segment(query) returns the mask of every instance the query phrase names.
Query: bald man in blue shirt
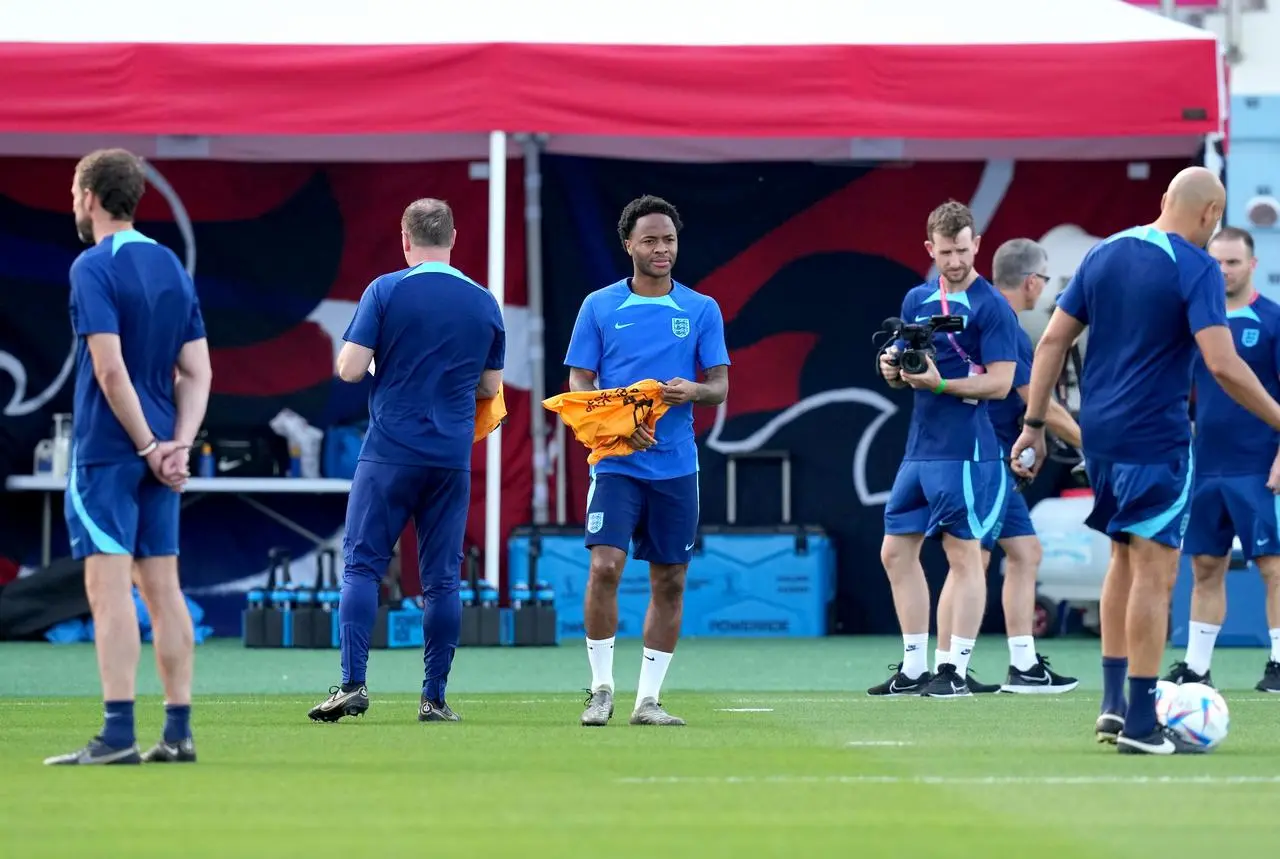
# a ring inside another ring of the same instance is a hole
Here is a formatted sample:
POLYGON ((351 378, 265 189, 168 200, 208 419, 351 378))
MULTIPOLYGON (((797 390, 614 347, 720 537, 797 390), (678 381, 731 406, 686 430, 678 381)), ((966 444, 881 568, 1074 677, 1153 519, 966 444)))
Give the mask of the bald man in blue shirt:
POLYGON ((1104 695, 1095 730, 1099 742, 1114 742, 1120 753, 1166 755, 1203 751, 1157 721, 1154 692, 1166 642, 1170 594, 1188 521, 1194 466, 1188 399, 1197 347, 1210 374, 1229 396, 1274 429, 1280 429, 1280 408, 1237 352, 1228 323, 1222 274, 1215 260, 1203 250, 1222 215, 1226 192, 1216 174, 1195 166, 1177 173, 1162 198, 1160 216, 1151 224, 1131 228, 1104 239, 1088 253, 1062 296, 1036 349, 1023 430, 1011 451, 1015 473, 1033 477, 1045 460, 1044 425, 1050 396, 1071 345, 1088 327, 1092 330, 1083 364, 1080 422, 1087 471, 1094 493, 1094 507, 1085 524, 1111 538, 1112 554, 1100 598, 1104 695), (1018 461, 1025 450, 1034 452, 1032 464, 1018 461), (1123 692, 1128 673, 1128 699, 1123 692))

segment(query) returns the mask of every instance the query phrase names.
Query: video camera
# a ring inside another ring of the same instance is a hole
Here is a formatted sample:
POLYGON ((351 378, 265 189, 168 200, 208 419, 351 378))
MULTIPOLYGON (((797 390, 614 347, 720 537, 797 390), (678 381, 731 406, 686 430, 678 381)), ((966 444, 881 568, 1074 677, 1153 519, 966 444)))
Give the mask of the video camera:
POLYGON ((927 322, 909 323, 895 317, 883 321, 881 333, 888 333, 890 337, 880 351, 884 352, 897 340, 904 341, 906 348, 893 361, 904 373, 917 374, 927 370, 927 358, 936 358, 936 350, 933 344, 933 335, 937 333, 960 332, 964 327, 964 316, 951 314, 931 316, 927 322))

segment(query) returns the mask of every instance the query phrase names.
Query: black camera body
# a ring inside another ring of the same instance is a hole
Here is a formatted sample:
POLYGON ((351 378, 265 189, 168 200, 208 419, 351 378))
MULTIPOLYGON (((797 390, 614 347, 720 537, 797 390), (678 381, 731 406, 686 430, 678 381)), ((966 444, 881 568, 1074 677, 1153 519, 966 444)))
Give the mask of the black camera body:
POLYGON ((927 358, 936 358, 936 349, 933 344, 933 334, 938 333, 958 332, 963 330, 965 322, 963 316, 952 314, 948 315, 934 315, 926 322, 909 323, 897 318, 886 319, 881 329, 891 334, 890 343, 896 340, 903 340, 906 346, 894 362, 907 374, 918 374, 927 370, 927 358))

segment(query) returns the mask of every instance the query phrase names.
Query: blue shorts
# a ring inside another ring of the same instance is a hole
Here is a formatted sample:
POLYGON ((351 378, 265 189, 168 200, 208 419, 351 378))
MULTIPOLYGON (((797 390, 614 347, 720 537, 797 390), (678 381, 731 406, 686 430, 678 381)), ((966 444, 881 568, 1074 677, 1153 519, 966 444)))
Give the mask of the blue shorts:
POLYGON ((381 581, 409 519, 413 518, 417 534, 420 579, 424 596, 439 597, 457 591, 461 578, 464 538, 470 503, 471 475, 469 471, 428 466, 414 466, 360 460, 354 473, 348 503, 343 544, 345 575, 358 575, 381 581))
POLYGON ((160 483, 152 474, 145 460, 141 458, 126 462, 82 465, 73 462, 70 468, 64 506, 72 557, 78 561, 95 554, 132 556, 138 558, 178 556, 181 494, 160 483))
POLYGON ((1036 534, 1030 515, 1025 496, 1014 489, 1014 477, 1010 472, 1008 476, 1009 484, 1006 490, 1006 502, 1004 510, 996 524, 982 541, 983 548, 991 551, 1000 540, 1031 536, 1036 534))
POLYGON ((884 514, 885 534, 900 535, 920 533, 933 538, 945 532, 958 539, 981 540, 999 523, 1010 489, 1007 467, 1003 461, 904 460, 898 470, 884 514))
POLYGON ((646 480, 618 474, 596 474, 592 478, 587 501, 585 546, 605 545, 627 551, 634 540, 633 557, 638 560, 667 565, 687 565, 692 557, 699 521, 699 482, 697 472, 682 477, 659 480, 646 480))
POLYGON ((1268 474, 1198 476, 1194 482, 1190 505, 1190 521, 1183 539, 1182 550, 1185 554, 1223 557, 1231 554, 1233 537, 1238 536, 1246 560, 1280 553, 1280 499, 1266 487, 1268 474))
POLYGON ((1194 464, 1190 456, 1166 463, 1146 464, 1119 463, 1093 459, 1086 459, 1086 470, 1094 495, 1094 507, 1084 523, 1091 529, 1102 532, 1116 542, 1127 544, 1131 535, 1141 537, 1176 549, 1180 547, 1189 519, 1188 505, 1193 480, 1194 464))

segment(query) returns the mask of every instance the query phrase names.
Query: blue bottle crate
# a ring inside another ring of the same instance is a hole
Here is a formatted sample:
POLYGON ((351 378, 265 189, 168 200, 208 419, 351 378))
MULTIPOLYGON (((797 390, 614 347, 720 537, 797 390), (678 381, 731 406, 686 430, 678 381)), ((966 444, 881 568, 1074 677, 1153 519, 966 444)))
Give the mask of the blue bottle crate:
MULTIPOLYGON (((818 528, 782 526, 775 528, 707 527, 700 533, 686 581, 682 636, 783 638, 823 636, 827 633, 829 610, 835 587, 835 554, 830 539, 818 528)), ((586 586, 589 554, 584 545, 582 528, 525 529, 516 530, 508 542, 508 573, 511 581, 529 580, 531 564, 534 577, 548 581, 555 590, 559 636, 580 639, 584 634, 582 601, 586 586)), ((640 637, 650 594, 647 564, 628 557, 619 588, 619 639, 640 637)))

